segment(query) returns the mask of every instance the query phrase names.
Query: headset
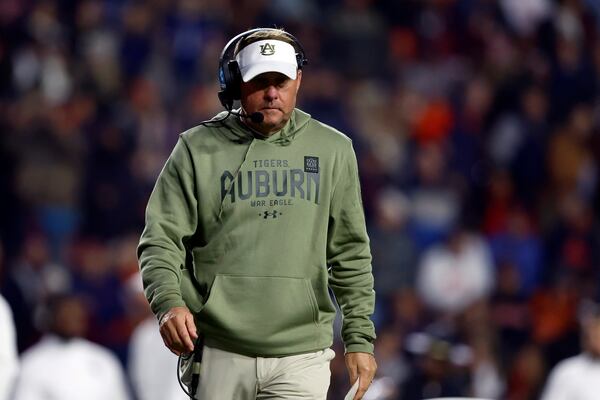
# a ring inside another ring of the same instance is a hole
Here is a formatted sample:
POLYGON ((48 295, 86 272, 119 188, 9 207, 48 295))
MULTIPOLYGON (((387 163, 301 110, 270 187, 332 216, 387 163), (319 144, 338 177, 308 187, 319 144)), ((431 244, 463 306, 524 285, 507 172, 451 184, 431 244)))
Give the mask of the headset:
POLYGON ((289 33, 279 29, 271 28, 255 28, 239 34, 233 38, 227 43, 222 52, 219 60, 218 71, 218 77, 220 88, 218 95, 220 101, 227 111, 232 110, 234 100, 240 100, 240 95, 241 73, 234 54, 235 48, 238 43, 254 33, 259 32, 273 32, 282 33, 290 39, 292 45, 296 51, 296 58, 298 69, 302 69, 302 67, 308 63, 304 49, 296 37, 289 33))

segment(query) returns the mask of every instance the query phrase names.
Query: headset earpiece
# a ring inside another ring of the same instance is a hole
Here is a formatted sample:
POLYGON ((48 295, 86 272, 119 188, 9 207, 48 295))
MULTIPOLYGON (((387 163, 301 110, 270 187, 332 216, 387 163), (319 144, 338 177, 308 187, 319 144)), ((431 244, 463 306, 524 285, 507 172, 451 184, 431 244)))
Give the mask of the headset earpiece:
MULTIPOLYGON (((254 33, 260 31, 276 31, 281 32, 277 29, 269 28, 255 28, 237 35, 228 42, 222 51, 218 67, 218 78, 220 86, 220 90, 218 96, 221 103, 228 112, 232 110, 234 101, 240 99, 241 74, 237 62, 234 57, 234 53, 237 43, 254 33)), ((284 32, 290 39, 297 52, 296 57, 297 64, 299 70, 308 63, 304 50, 302 46, 295 36, 287 32, 284 32)))
POLYGON ((230 74, 231 80, 233 84, 229 89, 234 100, 240 99, 241 94, 240 91, 240 85, 242 80, 241 73, 237 60, 231 60, 228 64, 228 69, 230 74))

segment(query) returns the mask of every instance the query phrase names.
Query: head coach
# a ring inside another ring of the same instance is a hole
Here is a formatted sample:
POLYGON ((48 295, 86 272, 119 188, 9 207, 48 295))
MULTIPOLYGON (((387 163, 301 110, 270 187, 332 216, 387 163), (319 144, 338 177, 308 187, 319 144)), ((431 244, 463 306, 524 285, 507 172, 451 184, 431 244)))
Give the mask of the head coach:
POLYGON ((203 356, 199 382, 188 383, 200 399, 241 400, 260 399, 326 399, 330 378, 329 362, 332 358, 333 324, 336 309, 328 292, 330 288, 343 314, 342 336, 345 347, 345 359, 352 384, 360 378, 360 387, 355 399, 360 399, 367 389, 377 368, 373 355, 374 327, 370 318, 375 306, 369 242, 364 221, 356 159, 350 139, 295 107, 307 55, 295 37, 280 29, 258 28, 237 35, 224 47, 219 64, 220 100, 226 111, 181 134, 155 185, 146 209, 146 224, 139 243, 138 255, 147 299, 160 322, 160 332, 167 347, 177 355, 193 353, 203 356), (241 107, 233 110, 234 101, 239 99, 241 107))

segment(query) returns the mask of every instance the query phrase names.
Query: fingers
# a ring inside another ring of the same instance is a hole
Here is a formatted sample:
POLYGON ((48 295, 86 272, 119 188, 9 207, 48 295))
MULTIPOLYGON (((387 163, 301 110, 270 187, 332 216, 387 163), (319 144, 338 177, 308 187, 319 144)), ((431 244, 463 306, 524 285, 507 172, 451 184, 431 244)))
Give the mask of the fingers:
POLYGON ((194 345, 187 328, 185 318, 183 321, 177 320, 175 326, 176 331, 178 335, 179 340, 179 344, 183 345, 185 352, 192 352, 194 349, 194 345))
POLYGON ((174 354, 179 355, 183 353, 194 351, 194 343, 192 338, 197 338, 197 335, 192 315, 186 307, 174 307, 164 315, 160 322, 160 332, 165 344, 174 354))
POLYGON ((359 387, 354 399, 357 400, 361 400, 364 395, 367 391, 373 379, 374 375, 374 371, 371 373, 370 371, 364 370, 359 373, 359 387))
POLYGON ((354 396, 354 400, 361 400, 364 395, 367 391, 374 377, 377 367, 374 357, 370 354, 364 353, 348 353, 346 356, 346 362, 350 377, 351 384, 355 384, 357 377, 359 380, 359 386, 356 395, 354 396))
POLYGON ((173 353, 179 356, 178 352, 173 349, 173 340, 170 333, 167 329, 163 329, 161 326, 160 332, 161 336, 166 347, 173 353))
POLYGON ((195 325, 193 316, 191 314, 186 317, 186 321, 185 319, 187 329, 191 337, 194 341, 198 338, 197 329, 195 325))
POLYGON ((372 359, 372 362, 359 364, 358 367, 359 383, 359 387, 356 395, 354 400, 361 400, 364 395, 367 391, 374 377, 376 370, 376 365, 374 359, 372 359))

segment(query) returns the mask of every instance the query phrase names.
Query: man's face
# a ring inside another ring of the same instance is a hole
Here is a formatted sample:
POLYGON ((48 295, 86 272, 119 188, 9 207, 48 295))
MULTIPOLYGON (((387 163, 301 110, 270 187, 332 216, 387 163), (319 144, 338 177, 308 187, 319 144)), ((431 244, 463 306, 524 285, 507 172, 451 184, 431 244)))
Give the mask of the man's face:
POLYGON ((254 123, 249 118, 244 121, 253 128, 264 134, 269 135, 278 131, 287 123, 296 104, 296 98, 301 83, 302 71, 298 70, 296 79, 292 80, 287 76, 277 72, 269 72, 261 74, 257 76, 248 82, 241 82, 241 104, 247 116, 259 111, 264 117, 263 123, 258 124, 254 123))

